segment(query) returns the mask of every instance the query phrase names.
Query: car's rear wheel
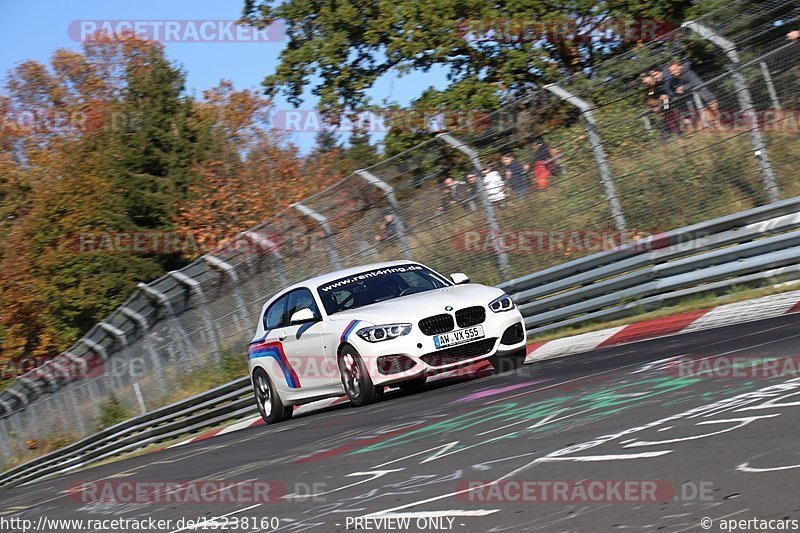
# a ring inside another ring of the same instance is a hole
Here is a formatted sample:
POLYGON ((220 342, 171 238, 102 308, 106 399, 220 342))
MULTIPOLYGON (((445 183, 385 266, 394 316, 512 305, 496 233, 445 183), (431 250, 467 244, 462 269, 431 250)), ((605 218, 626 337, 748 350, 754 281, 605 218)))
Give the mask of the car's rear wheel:
POLYGON ((338 359, 338 363, 342 381, 345 391, 353 406, 360 406, 367 405, 376 401, 382 396, 383 388, 374 386, 361 357, 353 347, 348 345, 342 349, 338 359))
POLYGON ((500 355, 496 353, 489 358, 489 362, 493 366, 495 374, 499 374, 519 369, 523 366, 526 355, 526 349, 524 348, 508 354, 500 355))
POLYGON ((265 371, 258 367, 253 374, 253 382, 256 401, 259 412, 266 423, 272 424, 286 420, 292 416, 293 408, 290 406, 284 406, 282 401, 265 371))
POLYGON ((427 379, 426 375, 398 383, 398 387, 404 392, 408 394, 413 394, 423 391, 427 379))

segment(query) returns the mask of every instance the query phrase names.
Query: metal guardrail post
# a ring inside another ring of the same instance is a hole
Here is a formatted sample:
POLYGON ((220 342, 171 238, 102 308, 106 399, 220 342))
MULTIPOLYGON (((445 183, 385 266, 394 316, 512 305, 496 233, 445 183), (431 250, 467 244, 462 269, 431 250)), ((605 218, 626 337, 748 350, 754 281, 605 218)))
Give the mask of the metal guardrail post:
POLYGON ((735 43, 722 36, 709 27, 697 21, 686 21, 681 26, 685 27, 722 49, 729 60, 732 80, 735 87, 740 109, 747 117, 751 126, 748 131, 755 156, 758 162, 769 203, 777 202, 780 197, 779 189, 768 153, 766 144, 760 130, 757 116, 753 106, 751 94, 745 78, 741 70, 741 63, 735 43))
POLYGON ((208 304, 203 291, 198 281, 179 271, 172 271, 167 274, 176 279, 178 282, 187 287, 199 297, 201 301, 201 313, 204 324, 211 337, 211 341, 217 352, 218 358, 221 358, 220 348, 221 350, 220 336, 217 331, 208 308, 208 304))
POLYGON ((355 170, 355 174, 361 177, 368 183, 376 187, 382 191, 386 199, 392 210, 397 228, 397 233, 404 259, 412 261, 412 257, 408 241, 406 227, 400 215, 399 205, 397 201, 393 187, 365 169, 355 170))
POLYGON ((29 377, 25 375, 20 375, 22 376, 18 376, 18 380, 27 387, 38 396, 41 392, 41 386, 35 381, 29 377))
POLYGON ((336 270, 341 269, 341 263, 332 242, 332 233, 326 217, 301 203, 294 203, 291 207, 295 209, 303 215, 308 217, 318 223, 323 230, 325 237, 326 246, 330 261, 332 265, 336 270))
POLYGON ((182 349, 185 365, 189 371, 193 366, 191 362, 196 350, 190 338, 178 320, 173 308, 167 296, 154 288, 141 282, 138 287, 147 297, 156 302, 162 307, 167 310, 169 321, 168 325, 178 333, 175 336, 175 341, 182 349), (181 347, 182 342, 186 345, 181 347))
POLYGON ((149 325, 145 317, 127 306, 124 306, 119 309, 122 314, 134 322, 142 332, 144 349, 149 355, 151 359, 153 369, 157 377, 156 378, 160 387, 164 388, 163 371, 159 355, 153 347, 153 342, 149 334, 149 325))
POLYGON ((760 61, 759 64, 766 87, 772 103, 772 107, 776 110, 780 110, 782 109, 778 95, 774 85, 770 71, 766 61, 760 61))
POLYGON ((273 259, 281 286, 285 286, 288 285, 288 281, 283 264, 283 257, 279 250, 279 245, 267 237, 253 230, 242 232, 241 237, 253 244, 256 244, 266 250, 269 251, 273 259))
POLYGON ((618 197, 610 168, 608 164, 601 137, 592 110, 593 106, 588 102, 574 95, 561 86, 554 84, 550 84, 542 87, 564 101, 578 108, 583 118, 591 147, 597 166, 601 182, 616 230, 620 233, 624 242, 627 232, 626 220, 618 197))
POLYGON ((51 368, 55 366, 54 360, 51 360, 38 367, 34 369, 30 372, 36 376, 41 380, 46 381, 51 391, 57 390, 58 386, 57 381, 51 368))
POLYGON ((508 255, 500 238, 501 233, 494 209, 489 200, 488 196, 482 176, 483 165, 476 151, 469 146, 448 133, 442 133, 435 136, 448 145, 466 155, 475 169, 479 177, 476 182, 490 233, 489 237, 496 254, 496 258, 501 275, 505 278, 510 277, 510 272, 508 255))
POLYGON ((107 322, 100 322, 97 326, 107 332, 119 340, 122 346, 127 346, 128 342, 126 334, 120 329, 112 325, 107 322))
MULTIPOLYGON (((83 378, 87 377, 89 372, 88 369, 88 363, 82 358, 68 351, 64 351, 61 355, 68 360, 73 364, 77 364, 81 368, 81 372, 80 377, 83 378)), ((73 371, 68 375, 71 377, 76 375, 73 371)))
POLYGON ((108 353, 107 349, 98 343, 90 339, 84 337, 77 341, 84 344, 91 350, 101 357, 102 361, 108 361, 108 353))
POLYGON ((23 406, 27 406, 30 402, 27 396, 16 390, 12 386, 6 389, 7 393, 19 399, 23 406))
MULTIPOLYGON (((0 408, 1 406, 4 411, 4 413, 3 417, 10 415, 13 411, 13 409, 11 405, 6 401, 2 399, 0 399, 0 408)), ((1 421, 3 419, 1 418, 0 418, 1 421)))
POLYGON ((234 285, 234 297, 244 320, 247 316, 247 308, 241 293, 240 286, 240 281, 234 267, 228 263, 212 255, 205 255, 201 258, 213 268, 227 275, 234 285))

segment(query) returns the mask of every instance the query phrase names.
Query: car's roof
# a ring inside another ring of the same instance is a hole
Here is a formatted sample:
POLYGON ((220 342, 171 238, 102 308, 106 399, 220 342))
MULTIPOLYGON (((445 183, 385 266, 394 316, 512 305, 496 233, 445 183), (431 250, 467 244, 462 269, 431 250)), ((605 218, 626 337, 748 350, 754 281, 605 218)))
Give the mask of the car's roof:
POLYGON ((291 289, 298 287, 302 287, 315 288, 326 283, 367 271, 377 269, 410 264, 420 264, 413 261, 401 260, 367 264, 340 270, 310 278, 286 288, 291 289))

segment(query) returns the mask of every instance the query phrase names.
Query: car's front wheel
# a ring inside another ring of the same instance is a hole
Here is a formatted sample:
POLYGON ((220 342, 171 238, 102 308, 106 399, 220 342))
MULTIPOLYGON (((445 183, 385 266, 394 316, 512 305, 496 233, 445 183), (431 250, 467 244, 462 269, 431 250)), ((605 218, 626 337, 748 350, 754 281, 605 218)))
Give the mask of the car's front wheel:
POLYGON ((383 387, 375 387, 358 352, 351 346, 345 346, 341 351, 338 360, 339 367, 343 386, 350 401, 353 406, 361 406, 370 404, 380 399, 383 391, 383 387))
POLYGON ((293 410, 292 406, 284 406, 280 397, 271 382, 265 371, 258 367, 253 374, 253 379, 254 391, 259 412, 266 423, 272 424, 286 420, 292 416, 293 410))

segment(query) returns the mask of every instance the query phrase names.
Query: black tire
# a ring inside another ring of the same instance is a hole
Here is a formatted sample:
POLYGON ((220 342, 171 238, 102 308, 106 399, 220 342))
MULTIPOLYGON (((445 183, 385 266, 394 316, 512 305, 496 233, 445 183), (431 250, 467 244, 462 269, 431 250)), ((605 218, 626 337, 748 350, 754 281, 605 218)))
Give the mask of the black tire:
POLYGON ((264 369, 258 368, 253 372, 253 385, 256 402, 259 412, 264 420, 268 424, 274 424, 291 418, 293 411, 292 406, 284 406, 272 383, 264 369))
POLYGON ((522 367, 527 353, 525 348, 521 349, 506 355, 499 355, 496 353, 488 359, 491 365, 493 366, 495 374, 501 374, 507 372, 516 370, 522 367))
POLYGON ((413 379, 398 383, 397 385, 404 393, 409 394, 415 394, 423 391, 427 380, 427 376, 421 376, 413 379))
POLYGON ((356 350, 351 346, 347 345, 342 348, 338 358, 338 363, 343 386, 352 406, 358 407, 370 404, 377 401, 381 398, 383 391, 383 387, 375 387, 372 382, 361 357, 356 350))

